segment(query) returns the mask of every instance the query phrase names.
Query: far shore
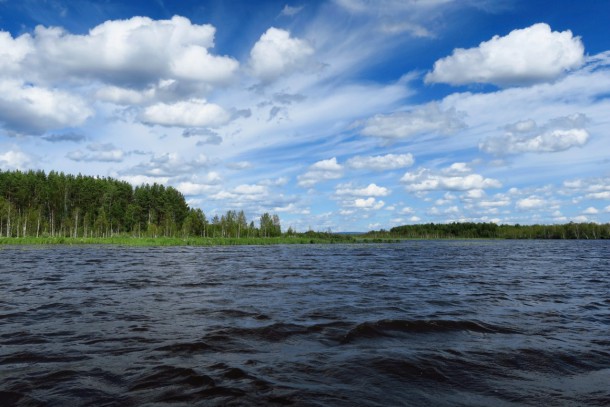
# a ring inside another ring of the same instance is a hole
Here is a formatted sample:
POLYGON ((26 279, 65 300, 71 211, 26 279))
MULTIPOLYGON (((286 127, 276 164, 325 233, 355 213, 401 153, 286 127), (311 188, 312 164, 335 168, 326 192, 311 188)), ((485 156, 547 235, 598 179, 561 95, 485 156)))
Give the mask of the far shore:
POLYGON ((234 238, 206 237, 134 237, 130 236, 98 237, 87 238, 81 237, 0 237, 0 246, 5 245, 94 245, 101 244, 133 246, 225 246, 248 245, 270 245, 293 244, 343 244, 380 243, 395 242, 399 239, 387 239, 347 236, 340 235, 333 235, 326 237, 291 236, 273 237, 256 237, 234 238))

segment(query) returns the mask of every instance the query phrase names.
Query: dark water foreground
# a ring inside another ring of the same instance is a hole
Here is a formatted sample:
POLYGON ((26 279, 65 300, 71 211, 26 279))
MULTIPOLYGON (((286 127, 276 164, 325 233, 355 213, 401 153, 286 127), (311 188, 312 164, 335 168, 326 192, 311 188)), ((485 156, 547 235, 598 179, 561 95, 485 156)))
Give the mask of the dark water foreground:
POLYGON ((353 406, 444 405, 517 406, 610 405, 610 243, 606 241, 415 241, 389 245, 356 245, 188 248, 61 247, 0 247, 0 406, 258 405, 353 406))

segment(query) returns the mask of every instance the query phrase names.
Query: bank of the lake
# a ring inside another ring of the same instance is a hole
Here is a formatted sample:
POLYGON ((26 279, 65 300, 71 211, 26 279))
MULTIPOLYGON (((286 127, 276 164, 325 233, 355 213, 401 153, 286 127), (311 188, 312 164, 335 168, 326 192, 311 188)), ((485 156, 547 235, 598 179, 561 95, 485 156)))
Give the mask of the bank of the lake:
POLYGON ((69 237, 32 237, 12 238, 0 237, 0 245, 77 245, 104 244, 130 246, 221 246, 256 245, 303 244, 371 243, 387 243, 396 242, 396 239, 365 238, 341 235, 315 236, 300 235, 298 236, 260 237, 226 238, 216 237, 143 237, 119 236, 99 238, 69 237))

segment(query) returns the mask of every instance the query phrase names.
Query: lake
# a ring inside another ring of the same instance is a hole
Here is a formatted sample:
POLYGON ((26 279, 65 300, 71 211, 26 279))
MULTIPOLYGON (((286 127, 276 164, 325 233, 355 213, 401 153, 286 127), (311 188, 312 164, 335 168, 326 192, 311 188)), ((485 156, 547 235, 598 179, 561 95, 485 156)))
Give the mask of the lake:
POLYGON ((394 244, 138 248, 110 246, 0 246, 0 404, 4 406, 255 405, 335 406, 519 406, 610 405, 610 241, 520 241, 464 240, 456 241, 410 241, 394 244))

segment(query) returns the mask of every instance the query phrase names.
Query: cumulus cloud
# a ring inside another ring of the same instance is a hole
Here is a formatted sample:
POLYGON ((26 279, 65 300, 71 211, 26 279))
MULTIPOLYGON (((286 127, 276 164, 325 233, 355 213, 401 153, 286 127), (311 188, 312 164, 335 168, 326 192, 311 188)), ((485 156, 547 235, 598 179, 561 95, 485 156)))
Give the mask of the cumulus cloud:
POLYGON ((472 172, 472 169, 469 167, 467 163, 461 162, 457 162, 452 164, 448 167, 444 169, 443 170, 444 173, 451 174, 456 174, 467 173, 472 172))
POLYGON ((377 201, 374 197, 370 197, 365 199, 363 198, 358 198, 353 201, 350 205, 351 206, 358 209, 371 210, 378 210, 382 208, 385 204, 382 200, 377 201))
POLYGON ((412 154, 385 154, 387 155, 369 156, 356 156, 347 160, 346 165, 349 167, 356 169, 368 169, 377 171, 390 170, 408 167, 414 164, 414 159, 412 154))
POLYGON ((342 184, 337 186, 336 190, 336 194, 340 196, 360 196, 375 197, 386 196, 390 194, 390 190, 385 187, 380 187, 373 183, 370 184, 366 187, 361 188, 355 187, 350 183, 348 184, 342 184))
POLYGON ((533 196, 529 196, 531 197, 524 198, 517 201, 516 206, 519 209, 526 210, 543 208, 543 207, 547 206, 547 201, 539 197, 533 196))
MULTIPOLYGON (((208 196, 212 199, 219 200, 231 201, 232 205, 238 206, 249 205, 256 203, 268 203, 273 206, 277 206, 278 202, 270 202, 270 192, 268 186, 257 184, 241 184, 234 188, 226 190, 223 190, 215 194, 208 196)), ((286 203, 283 196, 273 198, 282 203, 286 203)))
POLYGON ((21 70, 23 61, 28 55, 32 53, 34 48, 31 37, 28 34, 13 38, 9 32, 4 31, 0 31, 0 71, 4 75, 19 74, 21 70))
MULTIPOLYGON (((231 57, 213 55, 210 51, 214 46, 215 27, 208 25, 192 24, 187 18, 176 16, 168 20, 155 20, 145 17, 135 17, 125 20, 106 21, 84 34, 73 34, 59 27, 37 26, 33 32, 14 37, 9 32, 0 32, 0 122, 8 133, 37 135, 56 129, 79 126, 94 113, 84 97, 121 105, 141 105, 164 101, 170 104, 150 105, 140 117, 150 123, 169 125, 183 125, 176 115, 192 115, 187 106, 175 105, 175 101, 195 94, 199 95, 230 82, 239 67, 239 63, 231 57)), ((201 112, 201 106, 197 106, 196 119, 191 116, 184 124, 203 122, 207 126, 212 119, 212 125, 228 120, 216 105, 207 105, 207 112, 201 112)))
POLYGON ((500 181, 490 178, 486 178, 480 174, 470 173, 466 173, 459 171, 452 171, 447 168, 439 172, 434 172, 425 168, 421 168, 413 172, 406 172, 400 181, 406 185, 407 191, 414 192, 421 192, 441 190, 463 191, 476 190, 482 190, 488 188, 500 188, 502 185, 500 181))
POLYGON ((491 40, 480 43, 478 47, 467 49, 456 48, 451 55, 435 62, 433 70, 425 76, 426 83, 446 83, 454 85, 461 85, 471 83, 488 83, 501 86, 530 84, 537 82, 553 80, 566 71, 581 66, 584 61, 584 47, 579 37, 574 37, 571 31, 555 32, 546 23, 539 23, 527 28, 514 30, 504 37, 494 36, 491 40))
POLYGON ((581 213, 585 214, 594 215, 599 213, 599 210, 594 207, 588 207, 581 213))
POLYGON ((205 145, 207 144, 214 145, 218 145, 222 143, 223 139, 214 131, 207 128, 191 128, 183 130, 182 136, 187 138, 190 137, 199 137, 202 139, 197 142, 197 146, 205 145))
POLYGON ((610 199, 610 191, 604 191, 600 192, 593 192, 586 195, 588 197, 586 198, 599 199, 610 199))
POLYGON ((23 84, 17 80, 0 80, 0 122, 9 133, 32 135, 40 135, 50 130, 79 125, 85 122, 94 113, 83 99, 67 92, 54 89, 48 89, 30 84, 23 84))
POLYGON ((196 183, 188 181, 186 182, 182 182, 176 185, 176 189, 186 196, 195 196, 209 193, 215 190, 218 187, 214 184, 208 184, 196 183))
POLYGON ((487 138, 479 143, 480 150, 496 155, 525 153, 529 152, 544 153, 564 151, 573 147, 581 147, 586 144, 589 139, 589 133, 583 127, 588 120, 584 114, 575 114, 570 116, 557 118, 540 127, 531 119, 515 123, 506 127, 507 131, 504 136, 487 138))
POLYGON ((0 154, 0 169, 5 170, 23 170, 30 167, 33 162, 30 156, 17 149, 13 150, 10 150, 0 154))
POLYGON ((319 161, 310 166, 308 171, 304 174, 297 177, 298 185, 306 188, 311 187, 317 183, 323 181, 341 178, 343 175, 343 168, 337 161, 335 156, 334 158, 319 161))
POLYGON ((591 178, 567 180, 563 182, 563 186, 565 189, 561 191, 562 194, 567 195, 571 195, 576 194, 575 203, 585 198, 597 200, 603 200, 610 199, 610 177, 600 177, 598 178, 591 178))
POLYGON ((466 127, 461 117, 464 116, 453 108, 446 110, 442 110, 438 103, 431 103, 406 112, 397 112, 387 115, 377 115, 369 119, 365 122, 360 134, 388 139, 402 139, 424 134, 437 134, 448 135, 466 127))
POLYGON ((172 104, 158 103, 148 107, 140 114, 140 119, 146 124, 167 126, 184 127, 214 127, 219 126, 228 122, 230 116, 223 108, 216 104, 210 103, 203 99, 192 99, 185 101, 180 101, 172 104))
POLYGON ((89 152, 84 152, 80 150, 69 152, 66 157, 76 162, 85 161, 114 162, 123 162, 125 155, 125 153, 111 144, 91 144, 86 147, 89 152))
POLYGON ((139 88, 155 83, 161 78, 203 82, 214 84, 227 82, 238 68, 238 62, 229 57, 211 55, 208 50, 214 46, 215 27, 208 25, 193 24, 185 17, 175 16, 170 20, 155 20, 145 17, 136 17, 126 20, 107 21, 93 28, 86 35, 74 35, 56 27, 47 28, 42 26, 37 27, 31 39, 34 50, 31 60, 41 66, 47 67, 48 74, 61 78, 90 78, 115 85, 139 88))
POLYGON ((303 68, 308 59, 313 55, 314 50, 307 41, 300 39, 291 37, 290 32, 282 29, 271 27, 263 34, 253 47, 250 53, 250 64, 253 75, 264 81, 270 81, 298 69, 303 68))
POLYGON ((342 166, 337 162, 336 157, 334 157, 326 160, 322 160, 315 163, 310 167, 311 170, 322 171, 338 171, 342 170, 342 166))
POLYGON ((302 208, 298 206, 295 203, 291 202, 287 204, 282 206, 277 206, 273 207, 272 212, 275 213, 287 213, 303 215, 308 215, 310 214, 310 210, 306 208, 302 208))
POLYGON ((104 86, 96 91, 95 96, 98 100, 109 102, 120 105, 127 105, 140 104, 152 100, 156 94, 156 88, 151 88, 143 90, 137 90, 114 86, 104 86))
POLYGON ((151 157, 149 161, 141 163, 135 166, 122 171, 121 175, 124 176, 136 175, 150 177, 167 179, 181 175, 198 173, 202 168, 206 168, 211 162, 204 154, 200 154, 192 159, 187 159, 175 153, 169 153, 151 157))

